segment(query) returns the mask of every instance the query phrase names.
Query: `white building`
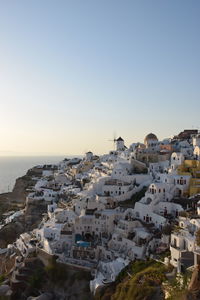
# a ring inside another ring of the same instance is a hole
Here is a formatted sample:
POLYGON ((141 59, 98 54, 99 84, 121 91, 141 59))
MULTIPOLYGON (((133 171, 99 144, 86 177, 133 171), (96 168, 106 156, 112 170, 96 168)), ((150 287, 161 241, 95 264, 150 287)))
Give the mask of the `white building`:
POLYGON ((94 154, 90 151, 88 151, 85 155, 85 160, 88 161, 92 161, 93 155, 94 154))
POLYGON ((35 252, 36 248, 36 241, 32 236, 31 234, 24 232, 26 233, 21 234, 19 238, 16 240, 15 244, 18 249, 22 255, 22 256, 26 257, 35 252))
POLYGON ((194 136, 192 140, 193 145, 194 147, 199 146, 200 148, 200 134, 198 134, 194 136))
POLYGON ((144 145, 145 143, 146 148, 156 148, 154 147, 158 146, 158 139, 156 135, 152 133, 151 133, 147 135, 144 140, 144 145))
POLYGON ((170 248, 171 254, 171 258, 170 262, 173 266, 177 268, 178 272, 182 271, 181 270, 181 266, 184 265, 187 267, 192 265, 197 264, 197 258, 200 254, 200 248, 196 244, 196 237, 195 233, 200 229, 200 224, 199 211, 197 207, 198 217, 195 218, 179 217, 179 228, 171 234, 171 244, 170 248))
POLYGON ((101 238, 103 234, 108 235, 112 233, 114 228, 115 212, 114 210, 109 210, 109 209, 101 211, 91 210, 91 209, 82 210, 82 211, 80 216, 76 218, 74 230, 75 230, 75 235, 83 236, 82 237, 82 238, 86 237, 101 238))
POLYGON ((183 163, 185 159, 183 153, 179 152, 173 152, 171 156, 171 168, 172 170, 176 170, 178 166, 179 166, 183 163))
POLYGON ((120 137, 116 140, 116 149, 117 151, 121 151, 125 150, 124 140, 120 137))
POLYGON ((194 152, 193 152, 195 159, 200 160, 200 146, 198 145, 196 145, 194 149, 194 152))

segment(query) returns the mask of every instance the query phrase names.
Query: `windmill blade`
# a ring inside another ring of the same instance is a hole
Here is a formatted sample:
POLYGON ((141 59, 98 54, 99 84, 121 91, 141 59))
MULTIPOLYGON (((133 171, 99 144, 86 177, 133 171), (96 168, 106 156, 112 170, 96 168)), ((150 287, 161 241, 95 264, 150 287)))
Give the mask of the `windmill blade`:
POLYGON ((113 139, 115 142, 117 138, 117 134, 115 130, 113 133, 113 139))
POLYGON ((113 136, 113 147, 115 151, 115 143, 117 139, 117 135, 115 130, 114 129, 113 136))
POLYGON ((116 135, 116 131, 114 131, 113 134, 113 139, 111 139, 107 140, 113 142, 113 150, 115 150, 115 144, 117 140, 116 135))

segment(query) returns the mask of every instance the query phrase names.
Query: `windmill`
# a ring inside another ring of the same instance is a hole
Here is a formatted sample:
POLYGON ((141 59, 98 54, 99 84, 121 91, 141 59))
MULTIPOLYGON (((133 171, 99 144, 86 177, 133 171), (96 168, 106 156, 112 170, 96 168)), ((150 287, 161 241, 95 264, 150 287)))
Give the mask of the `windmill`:
POLYGON ((113 137, 114 138, 107 141, 113 142, 113 148, 115 151, 115 144, 117 140, 116 137, 116 132, 114 132, 113 137))

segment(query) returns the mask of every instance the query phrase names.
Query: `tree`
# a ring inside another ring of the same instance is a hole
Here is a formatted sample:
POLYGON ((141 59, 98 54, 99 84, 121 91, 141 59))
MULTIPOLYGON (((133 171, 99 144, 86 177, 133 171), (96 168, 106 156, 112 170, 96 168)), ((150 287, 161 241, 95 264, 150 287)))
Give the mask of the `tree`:
POLYGON ((187 217, 188 215, 189 214, 185 211, 180 211, 179 214, 179 216, 183 217, 187 217))

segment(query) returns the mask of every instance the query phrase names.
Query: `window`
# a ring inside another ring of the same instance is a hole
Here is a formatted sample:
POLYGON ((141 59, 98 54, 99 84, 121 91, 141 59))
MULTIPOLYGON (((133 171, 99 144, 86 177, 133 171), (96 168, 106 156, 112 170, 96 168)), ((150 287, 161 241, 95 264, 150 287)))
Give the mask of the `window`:
POLYGON ((174 239, 174 244, 173 242, 175 248, 176 246, 177 248, 177 241, 175 237, 174 239))

